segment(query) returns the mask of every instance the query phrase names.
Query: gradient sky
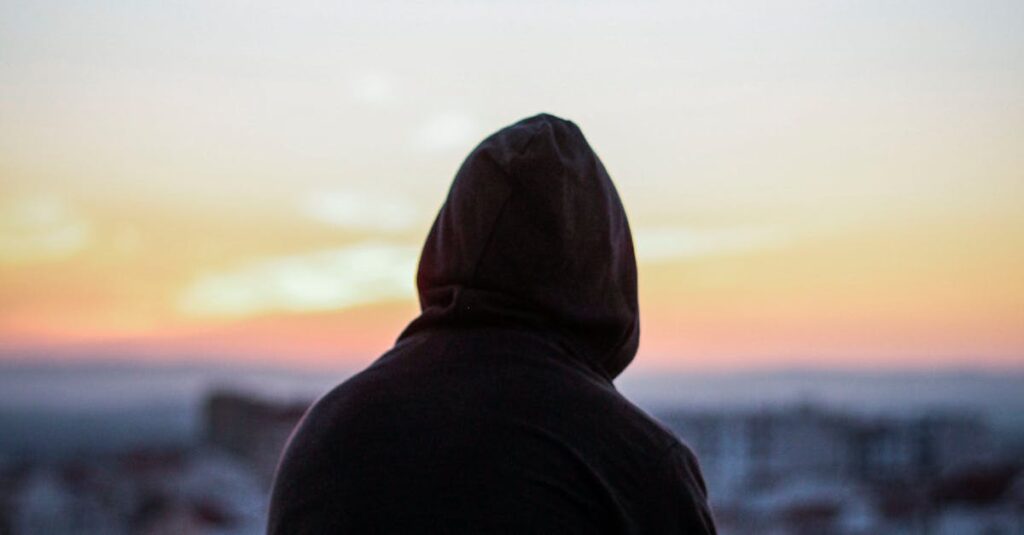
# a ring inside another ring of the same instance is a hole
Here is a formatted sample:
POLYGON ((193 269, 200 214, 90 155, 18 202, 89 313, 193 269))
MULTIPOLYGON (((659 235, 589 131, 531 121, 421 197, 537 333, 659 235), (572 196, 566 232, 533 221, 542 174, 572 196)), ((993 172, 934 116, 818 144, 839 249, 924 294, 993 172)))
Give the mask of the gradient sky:
POLYGON ((1008 1, 654 3, 488 1, 400 3, 206 2, 2 2, 0 16, 0 358, 235 359, 302 365, 362 365, 384 350, 416 312, 412 281, 420 244, 461 160, 482 136, 524 116, 547 110, 580 124, 615 179, 632 221, 640 259, 642 337, 638 368, 727 369, 782 366, 1022 368, 1024 358, 1024 2, 1008 1))

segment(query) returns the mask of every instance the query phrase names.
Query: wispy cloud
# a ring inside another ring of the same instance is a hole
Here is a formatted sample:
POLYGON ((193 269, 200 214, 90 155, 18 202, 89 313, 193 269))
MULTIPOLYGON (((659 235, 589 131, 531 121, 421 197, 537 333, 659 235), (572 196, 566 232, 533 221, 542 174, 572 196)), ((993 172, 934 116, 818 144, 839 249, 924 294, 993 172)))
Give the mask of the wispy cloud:
POLYGON ((362 230, 391 232, 408 229, 416 223, 421 212, 419 208, 412 200, 398 196, 347 190, 315 192, 304 200, 303 211, 314 220, 340 227, 362 230))
POLYGON ((272 312, 292 312, 334 310, 383 301, 407 299, 414 297, 414 277, 418 248, 402 244, 368 241, 340 248, 259 260, 231 270, 203 275, 186 288, 180 300, 180 308, 187 313, 196 315, 243 316, 272 312))
POLYGON ((468 144, 472 143, 479 132, 479 126, 473 119, 464 114, 452 112, 446 112, 431 117, 414 132, 413 142, 415 147, 419 150, 431 152, 459 148, 467 148, 468 144))
POLYGON ((649 263, 710 256, 737 254, 778 247, 790 241, 790 236, 779 229, 754 227, 698 228, 680 227, 653 227, 634 230, 634 238, 638 261, 649 263))
POLYGON ((9 263, 19 263, 52 260, 67 257, 85 248, 92 239, 92 227, 59 198, 47 196, 18 197, 0 204, 0 262, 9 263))

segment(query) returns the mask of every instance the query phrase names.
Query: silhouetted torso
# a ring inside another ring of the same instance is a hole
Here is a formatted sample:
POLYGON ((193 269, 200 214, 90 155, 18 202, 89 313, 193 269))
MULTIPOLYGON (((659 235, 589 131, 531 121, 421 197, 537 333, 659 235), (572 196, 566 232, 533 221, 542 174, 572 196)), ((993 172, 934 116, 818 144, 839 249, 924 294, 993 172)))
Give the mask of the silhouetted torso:
POLYGON ((268 531, 273 534, 332 533, 714 533, 703 482, 694 455, 669 432, 618 394, 611 381, 633 359, 639 338, 635 261, 627 220, 610 178, 574 124, 543 114, 513 125, 488 138, 467 158, 428 237, 417 276, 422 313, 404 332, 394 348, 316 403, 301 422, 283 456, 274 485, 268 531))

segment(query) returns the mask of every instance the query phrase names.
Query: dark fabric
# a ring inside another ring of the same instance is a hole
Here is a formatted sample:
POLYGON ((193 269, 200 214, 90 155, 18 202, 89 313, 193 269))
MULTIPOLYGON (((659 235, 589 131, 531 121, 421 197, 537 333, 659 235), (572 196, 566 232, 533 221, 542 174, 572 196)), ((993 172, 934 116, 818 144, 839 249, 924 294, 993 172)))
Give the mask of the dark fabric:
POLYGON ((316 402, 296 429, 280 462, 272 496, 268 530, 270 534, 339 533, 585 533, 705 534, 715 532, 696 458, 676 437, 620 395, 611 382, 633 359, 639 338, 635 258, 625 212, 607 172, 574 123, 541 114, 512 125, 487 138, 467 157, 425 242, 417 277, 422 314, 408 326, 390 352, 316 402))

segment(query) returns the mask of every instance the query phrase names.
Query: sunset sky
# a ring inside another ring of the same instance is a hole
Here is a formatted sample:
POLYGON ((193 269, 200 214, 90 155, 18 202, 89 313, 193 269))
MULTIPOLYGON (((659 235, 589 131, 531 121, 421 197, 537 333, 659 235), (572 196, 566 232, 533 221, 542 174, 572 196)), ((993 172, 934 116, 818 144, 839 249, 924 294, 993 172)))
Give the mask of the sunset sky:
POLYGON ((100 359, 248 361, 301 366, 362 366, 384 351, 417 311, 412 280, 421 243, 460 161, 483 136, 524 116, 547 111, 579 123, 612 174, 631 218, 640 264, 642 334, 637 366, 643 369, 739 369, 802 366, 857 368, 1024 368, 1024 1, 1000 2, 552 2, 2 2, 0 9, 0 359, 100 359))

